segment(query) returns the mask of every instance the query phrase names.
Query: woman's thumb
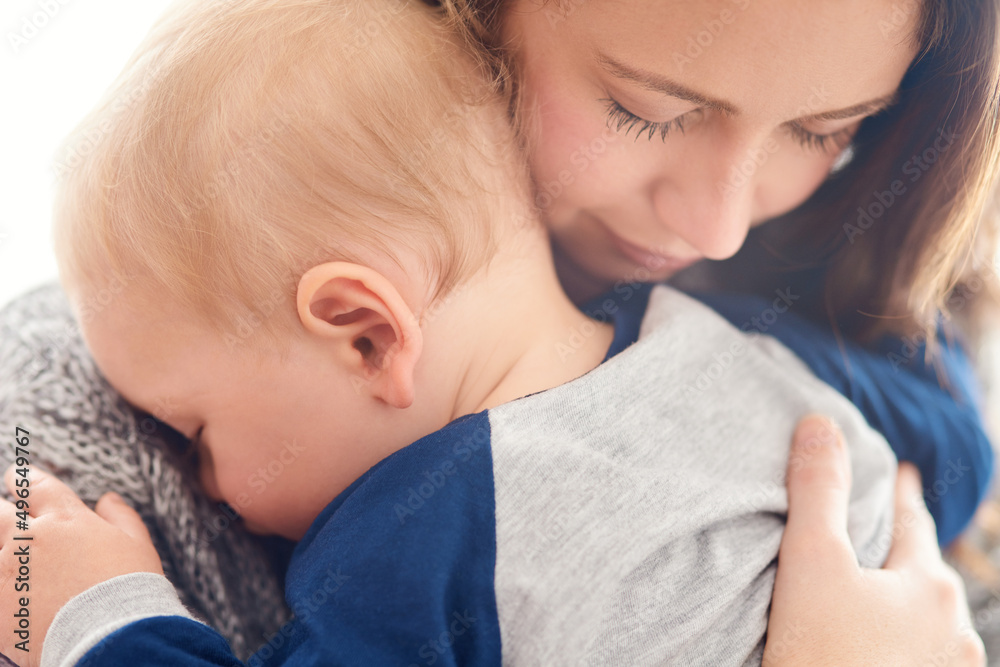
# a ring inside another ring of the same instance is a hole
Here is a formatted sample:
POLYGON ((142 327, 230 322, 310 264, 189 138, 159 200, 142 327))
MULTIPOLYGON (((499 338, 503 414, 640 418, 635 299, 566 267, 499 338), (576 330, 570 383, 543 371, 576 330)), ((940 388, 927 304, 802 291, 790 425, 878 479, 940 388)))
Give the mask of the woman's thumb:
POLYGON ((786 480, 789 504, 787 525, 782 543, 782 552, 797 551, 827 553, 838 557, 843 553, 854 554, 847 532, 847 519, 851 482, 849 455, 839 428, 829 419, 813 415, 802 420, 797 428, 790 453, 786 480))

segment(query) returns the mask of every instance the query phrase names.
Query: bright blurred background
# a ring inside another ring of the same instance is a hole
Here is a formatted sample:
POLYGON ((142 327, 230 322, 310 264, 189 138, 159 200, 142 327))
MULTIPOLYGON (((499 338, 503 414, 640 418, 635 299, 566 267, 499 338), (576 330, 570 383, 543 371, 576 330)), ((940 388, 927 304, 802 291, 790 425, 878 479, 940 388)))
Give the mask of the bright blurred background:
POLYGON ((50 216, 55 175, 52 166, 59 144, 81 119, 94 107, 160 14, 171 3, 167 0, 1 0, 0 11, 0 145, 0 307, 29 288, 54 280, 58 276, 51 246, 50 216))

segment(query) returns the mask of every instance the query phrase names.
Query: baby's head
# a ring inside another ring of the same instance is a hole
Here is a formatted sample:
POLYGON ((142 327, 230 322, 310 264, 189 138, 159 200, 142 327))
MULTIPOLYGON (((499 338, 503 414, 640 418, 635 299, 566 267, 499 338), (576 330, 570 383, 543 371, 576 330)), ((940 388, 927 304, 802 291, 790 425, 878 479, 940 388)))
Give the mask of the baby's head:
POLYGON ((466 55, 441 20, 419 2, 328 0, 182 0, 155 28, 102 104, 69 140, 83 158, 66 176, 57 210, 57 252, 65 281, 95 287, 128 282, 129 297, 158 304, 167 299, 187 307, 219 332, 234 332, 243 318, 284 297, 278 314, 264 318, 260 333, 275 335, 289 326, 297 279, 310 267, 328 260, 363 261, 376 255, 412 269, 415 260, 434 295, 442 295, 482 268, 492 256, 500 227, 525 214, 527 180, 513 148, 503 103, 492 96, 466 55))
POLYGON ((495 96, 448 27, 426 5, 402 0, 185 0, 158 24, 104 102, 70 139, 81 157, 62 182, 54 229, 61 276, 98 365, 124 397, 192 438, 203 426, 201 477, 209 494, 226 499, 261 529, 297 537, 329 499, 322 491, 351 481, 389 452, 370 451, 359 457, 328 442, 331 432, 352 443, 376 443, 393 424, 344 419, 357 402, 375 397, 390 407, 405 407, 414 399, 409 375, 420 352, 420 325, 435 304, 478 276, 499 251, 536 229, 529 206, 528 179, 507 122, 505 102, 495 96), (330 450, 322 466, 293 465, 310 448, 330 450), (330 480, 330 466, 344 479, 330 480))

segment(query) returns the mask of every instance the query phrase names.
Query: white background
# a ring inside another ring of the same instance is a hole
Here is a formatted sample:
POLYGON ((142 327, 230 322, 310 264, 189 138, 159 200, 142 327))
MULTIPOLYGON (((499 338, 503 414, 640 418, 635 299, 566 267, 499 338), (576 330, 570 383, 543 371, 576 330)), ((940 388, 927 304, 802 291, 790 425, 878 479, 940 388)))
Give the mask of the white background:
POLYGON ((31 287, 56 279, 57 273, 51 245, 50 219, 55 178, 52 166, 60 143, 79 122, 95 106, 170 0, 0 0, 0 306, 31 287), (27 39, 25 44, 12 45, 11 34, 27 39))

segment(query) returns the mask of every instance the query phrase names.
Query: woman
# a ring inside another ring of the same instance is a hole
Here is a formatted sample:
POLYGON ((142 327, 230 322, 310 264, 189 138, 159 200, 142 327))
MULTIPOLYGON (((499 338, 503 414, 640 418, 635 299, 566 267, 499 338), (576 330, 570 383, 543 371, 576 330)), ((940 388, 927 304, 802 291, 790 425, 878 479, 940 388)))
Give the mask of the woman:
MULTIPOLYGON (((993 203, 1000 153, 997 133, 998 3, 949 0, 808 3, 723 0, 696 3, 637 0, 444 0, 443 5, 468 32, 471 41, 513 96, 513 114, 529 153, 537 190, 536 201, 550 227, 563 286, 580 303, 623 282, 668 279, 701 259, 727 261, 699 268, 695 286, 768 292, 784 285, 804 296, 801 309, 856 343, 881 346, 882 354, 913 358, 912 339, 925 340, 933 353, 942 312, 965 321, 969 335, 986 296, 996 219, 984 215, 993 203)), ((832 450, 789 472, 790 513, 772 611, 768 662, 802 664, 808 650, 835 664, 932 663, 941 655, 965 665, 981 663, 982 647, 967 621, 961 584, 940 559, 923 505, 911 499, 921 486, 911 466, 900 469, 897 514, 914 526, 900 535, 884 571, 859 571, 844 534, 844 452, 832 450)))

